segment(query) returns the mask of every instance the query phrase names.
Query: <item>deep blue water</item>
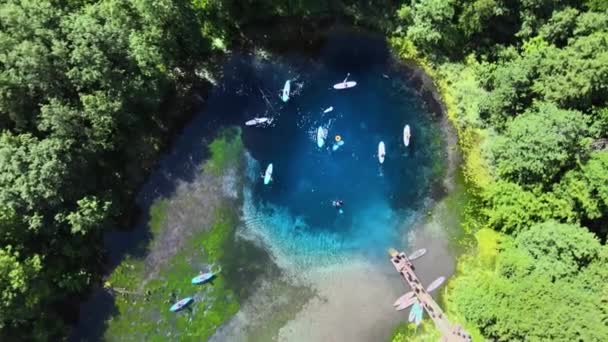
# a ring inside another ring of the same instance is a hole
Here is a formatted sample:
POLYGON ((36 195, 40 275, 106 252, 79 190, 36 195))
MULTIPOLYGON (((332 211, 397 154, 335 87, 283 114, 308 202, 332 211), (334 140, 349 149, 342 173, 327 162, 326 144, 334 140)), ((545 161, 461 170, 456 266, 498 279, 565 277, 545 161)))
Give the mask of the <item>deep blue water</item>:
POLYGON ((244 144, 256 162, 250 163, 251 175, 250 195, 245 207, 245 220, 251 228, 290 255, 305 254, 339 254, 343 252, 361 252, 368 255, 372 249, 382 254, 389 246, 398 244, 427 197, 433 180, 433 163, 441 163, 441 141, 439 128, 420 96, 415 95, 412 86, 394 66, 382 41, 363 36, 337 36, 329 40, 317 59, 308 62, 297 57, 268 61, 236 59, 226 75, 225 94, 240 94, 231 101, 243 122, 255 116, 274 117, 273 125, 263 128, 243 127, 244 144), (281 101, 278 95, 286 79, 291 79, 295 92, 286 104, 281 101), (348 72, 358 86, 344 90, 333 90, 332 85, 342 81, 348 72), (270 162, 274 164, 273 182, 266 186, 258 177, 270 162), (328 136, 324 148, 317 148, 316 132, 319 125, 328 129, 328 136), (412 139, 409 147, 404 147, 402 135, 405 123, 412 127, 412 139), (385 163, 380 166, 377 155, 379 141, 385 141, 387 153, 385 163), (344 201, 343 215, 330 205, 336 198, 344 201), (336 134, 346 143, 336 151, 331 151, 336 134), (323 109, 332 106, 334 111, 323 114, 323 109), (247 74, 247 80, 238 77, 247 74))

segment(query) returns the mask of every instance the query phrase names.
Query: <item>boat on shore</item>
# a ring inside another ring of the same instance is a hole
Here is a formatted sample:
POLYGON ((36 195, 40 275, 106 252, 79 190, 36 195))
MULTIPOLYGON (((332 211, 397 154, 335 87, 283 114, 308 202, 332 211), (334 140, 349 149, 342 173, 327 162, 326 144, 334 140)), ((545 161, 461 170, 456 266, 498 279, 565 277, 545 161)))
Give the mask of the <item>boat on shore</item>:
POLYGON ((194 301, 192 297, 186 297, 177 302, 170 307, 170 311, 173 312, 177 312, 183 309, 193 302, 194 301))

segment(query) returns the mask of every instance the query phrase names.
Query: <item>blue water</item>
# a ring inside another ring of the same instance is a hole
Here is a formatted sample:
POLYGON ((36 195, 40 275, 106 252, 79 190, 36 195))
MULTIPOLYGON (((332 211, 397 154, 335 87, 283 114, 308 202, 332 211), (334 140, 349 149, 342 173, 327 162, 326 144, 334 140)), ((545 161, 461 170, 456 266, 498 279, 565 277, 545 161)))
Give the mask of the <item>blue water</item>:
POLYGON ((334 37, 314 60, 309 61, 296 57, 270 61, 239 59, 229 71, 225 91, 239 94, 232 103, 241 115, 242 123, 255 116, 274 117, 273 125, 263 128, 243 127, 244 143, 252 158, 248 163, 251 177, 244 208, 244 219, 250 229, 284 254, 293 257, 303 257, 309 262, 315 262, 315 256, 338 256, 353 253, 383 255, 388 246, 401 246, 403 235, 411 226, 424 204, 437 173, 433 173, 433 165, 441 162, 440 130, 420 96, 416 95, 411 84, 395 69, 383 43, 360 36, 334 37), (282 102, 278 95, 286 79, 291 79, 294 93, 287 103, 282 102), (269 163, 274 165, 273 182, 265 186, 259 176, 269 163), (347 74, 358 86, 344 90, 333 90, 332 85, 343 80, 347 74), (328 130, 325 147, 317 148, 316 133, 320 125, 328 130), (405 123, 412 127, 412 138, 409 148, 404 146, 402 133, 405 123), (381 166, 376 155, 380 140, 386 144, 386 160, 381 166), (330 204, 337 199, 345 201, 342 214, 330 204), (337 134, 345 143, 336 151, 331 151, 337 134), (335 109, 329 113, 322 113, 330 105, 335 109), (246 74, 247 80, 237 77, 246 74))

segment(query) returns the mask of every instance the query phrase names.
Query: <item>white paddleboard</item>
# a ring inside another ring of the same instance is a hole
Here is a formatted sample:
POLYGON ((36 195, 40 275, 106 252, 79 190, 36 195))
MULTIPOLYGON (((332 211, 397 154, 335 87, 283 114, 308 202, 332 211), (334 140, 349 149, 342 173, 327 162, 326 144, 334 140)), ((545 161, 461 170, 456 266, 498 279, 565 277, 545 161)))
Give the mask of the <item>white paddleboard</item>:
POLYGON ((333 111, 333 106, 331 106, 327 108, 322 112, 324 113, 328 113, 332 111, 333 111))
POLYGON ((381 165, 384 162, 386 153, 385 150, 385 145, 383 141, 381 141, 378 146, 378 159, 381 165))
POLYGON ((395 306, 395 310, 397 311, 401 311, 406 309, 416 302, 417 300, 418 299, 414 296, 410 297, 412 298, 408 298, 399 304, 400 305, 395 306))
POLYGON ((337 90, 346 89, 354 87, 357 85, 357 82, 353 81, 346 81, 348 82, 344 82, 338 83, 333 85, 333 88, 337 90))
POLYGON ((283 102, 287 102, 289 100, 290 90, 290 80, 287 80, 285 83, 282 93, 281 100, 282 98, 283 102))
POLYGON ((410 126, 406 124, 403 131, 403 138, 404 144, 407 148, 409 146, 411 135, 410 126))
POLYGON ((446 278, 442 276, 433 281, 427 288, 426 292, 431 292, 438 288, 438 287, 442 285, 446 278))
POLYGON ((412 261, 417 259, 424 255, 424 254, 428 251, 424 248, 417 250, 409 256, 408 257, 409 260, 412 261))
POLYGON ((245 123, 246 126, 255 126, 260 125, 266 123, 270 124, 272 121, 272 119, 264 117, 260 118, 254 118, 250 120, 245 123))
POLYGON ((406 293, 400 297, 394 302, 393 306, 398 306, 405 301, 406 301, 411 298, 414 298, 415 296, 414 292, 412 291, 406 293))
POLYGON ((264 184, 267 185, 269 184, 272 179, 273 168, 273 164, 271 162, 267 167, 264 177, 264 184))
POLYGON ((350 76, 350 74, 349 72, 344 80, 344 81, 333 85, 333 88, 338 90, 341 89, 347 89, 356 86, 357 82, 353 81, 347 81, 349 76, 350 76))
POLYGON ((324 128, 320 126, 317 131, 317 144, 319 148, 323 147, 325 142, 325 132, 324 128))

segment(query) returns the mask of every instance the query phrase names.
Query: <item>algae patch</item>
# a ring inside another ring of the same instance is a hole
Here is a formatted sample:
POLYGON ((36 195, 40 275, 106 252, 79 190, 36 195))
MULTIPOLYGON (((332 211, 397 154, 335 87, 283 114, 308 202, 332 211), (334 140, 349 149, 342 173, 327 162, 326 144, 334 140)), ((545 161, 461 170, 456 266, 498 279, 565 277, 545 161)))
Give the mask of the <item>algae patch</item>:
POLYGON ((158 198, 149 209, 148 227, 152 237, 145 247, 148 252, 146 256, 127 256, 107 279, 105 286, 114 296, 117 313, 107 321, 104 339, 109 341, 205 340, 213 334, 215 330, 239 310, 239 294, 228 279, 236 266, 224 261, 231 259, 226 257, 234 245, 234 232, 237 225, 239 212, 238 197, 226 192, 226 183, 237 184, 238 180, 227 182, 226 177, 238 178, 242 167, 243 147, 238 129, 225 129, 210 145, 211 158, 203 166, 204 173, 195 181, 179 185, 175 194, 170 198, 158 198), (203 285, 193 285, 190 280, 199 273, 209 271, 220 271, 213 280, 203 285), (168 311, 171 304, 185 297, 192 297, 195 301, 185 309, 177 313, 168 311))

